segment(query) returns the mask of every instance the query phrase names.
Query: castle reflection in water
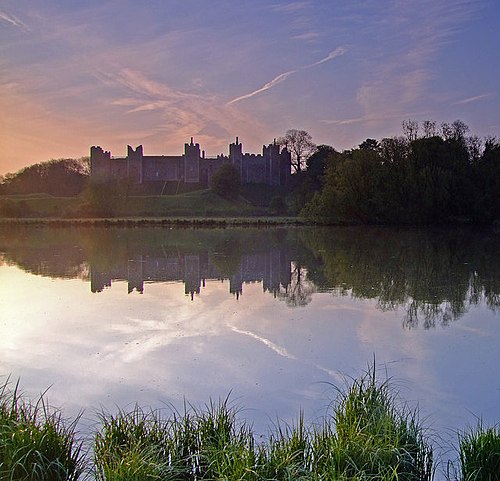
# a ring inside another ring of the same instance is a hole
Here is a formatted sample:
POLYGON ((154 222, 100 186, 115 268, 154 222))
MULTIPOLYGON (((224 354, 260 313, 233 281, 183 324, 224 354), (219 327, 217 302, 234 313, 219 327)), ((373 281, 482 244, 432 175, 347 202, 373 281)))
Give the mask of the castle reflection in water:
MULTIPOLYGON (((145 282, 183 282, 185 287, 185 294, 193 298, 195 294, 199 294, 201 289, 207 280, 220 280, 229 279, 229 292, 239 298, 243 291, 243 283, 251 283, 262 282, 263 290, 276 295, 281 289, 285 289, 291 284, 292 270, 292 260, 288 250, 276 248, 268 251, 241 255, 239 265, 227 272, 216 265, 216 259, 208 251, 195 254, 187 254, 167 255, 160 257, 148 256, 141 254, 135 256, 126 262, 115 266, 109 270, 103 271, 91 264, 90 274, 91 280, 91 291, 95 293, 111 286, 112 281, 128 281, 128 293, 135 291, 143 294, 145 282)), ((224 258, 218 259, 224 261, 224 258)))
POLYGON ((260 283, 263 290, 290 307, 301 307, 309 304, 316 293, 373 300, 384 312, 401 308, 403 327, 414 328, 420 324, 427 329, 459 319, 469 310, 477 306, 500 313, 500 237, 496 231, 461 229, 315 228, 223 229, 103 228, 62 228, 16 226, 0 231, 0 264, 15 265, 32 274, 64 279, 78 278, 91 283, 91 292, 100 292, 115 281, 128 282, 128 293, 144 292, 150 282, 183 282, 186 295, 194 298, 208 281, 229 281, 228 291, 237 298, 243 293, 245 283, 260 283))

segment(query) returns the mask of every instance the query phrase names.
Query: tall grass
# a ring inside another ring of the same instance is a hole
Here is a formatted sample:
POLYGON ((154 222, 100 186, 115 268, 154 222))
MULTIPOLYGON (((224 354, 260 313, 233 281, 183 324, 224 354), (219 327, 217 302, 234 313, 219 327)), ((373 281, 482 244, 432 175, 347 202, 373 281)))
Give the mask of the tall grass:
MULTIPOLYGON (((433 473, 433 450, 426 437, 418 417, 418 411, 411 408, 400 400, 388 380, 378 383, 375 373, 375 363, 366 374, 353 382, 346 392, 340 392, 333 413, 333 420, 335 427, 335 436, 327 441, 327 446, 330 450, 329 462, 334 464, 335 471, 349 479, 361 475, 369 479, 396 479, 400 481, 431 480, 433 473)), ((324 454, 320 446, 319 454, 328 459, 324 454)))
POLYGON ((240 425, 236 418, 236 410, 229 407, 227 399, 216 403, 210 403, 205 410, 198 410, 191 407, 182 414, 172 411, 169 418, 161 419, 159 411, 145 411, 136 406, 131 412, 120 411, 115 415, 101 414, 102 429, 96 434, 94 451, 95 457, 96 479, 108 481, 143 481, 159 479, 250 479, 245 476, 256 464, 255 446, 251 429, 244 423, 240 425))
POLYGON ((345 392, 341 392, 331 414, 326 417, 322 424, 306 427, 302 414, 295 424, 284 426, 278 423, 266 441, 258 443, 250 425, 237 421, 237 412, 228 405, 228 400, 211 403, 202 410, 191 408, 181 415, 174 411, 166 420, 161 418, 158 411, 145 412, 137 407, 130 412, 119 412, 116 416, 102 414, 102 429, 96 434, 95 451, 96 478, 103 481, 170 479, 196 480, 200 479, 249 480, 330 480, 430 481, 433 473, 432 448, 425 438, 416 413, 398 401, 388 382, 377 383, 374 368, 353 383, 345 392))
MULTIPOLYGON (((423 429, 417 412, 399 399, 389 380, 378 382, 373 364, 364 375, 351 381, 345 389, 339 390, 329 412, 320 422, 307 424, 302 414, 291 424, 276 423, 267 438, 257 437, 248 423, 239 419, 238 410, 226 399, 210 403, 200 409, 186 404, 183 413, 175 410, 144 410, 137 406, 129 411, 120 410, 115 414, 101 413, 93 444, 93 463, 84 456, 81 442, 77 440, 76 421, 67 423, 57 411, 49 408, 42 394, 36 402, 29 402, 21 395, 17 383, 12 390, 8 381, 0 387, 0 479, 12 481, 77 481, 84 476, 84 461, 93 466, 91 474, 96 481, 222 480, 233 481, 431 481, 434 473, 432 447, 423 429)), ((459 435, 459 464, 451 466, 457 470, 453 478, 462 481, 500 481, 500 429, 479 427, 459 435)))
POLYGON ((42 396, 34 403, 25 399, 19 392, 18 383, 12 390, 8 380, 0 388, 0 479, 12 481, 75 481, 80 478, 83 471, 83 456, 81 443, 76 441, 75 431, 77 420, 67 424, 59 412, 51 409, 42 396))
POLYGON ((490 428, 484 428, 481 423, 477 428, 459 435, 459 451, 460 479, 463 481, 500 481, 500 430, 498 427, 490 428))

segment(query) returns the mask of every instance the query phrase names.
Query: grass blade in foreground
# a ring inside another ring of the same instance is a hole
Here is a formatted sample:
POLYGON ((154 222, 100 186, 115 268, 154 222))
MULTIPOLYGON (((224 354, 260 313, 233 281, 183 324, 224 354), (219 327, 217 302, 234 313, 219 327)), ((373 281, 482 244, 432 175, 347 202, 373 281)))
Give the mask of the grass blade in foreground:
POLYGON ((82 445, 75 440, 75 430, 78 419, 66 425, 60 413, 49 408, 42 395, 36 403, 25 400, 19 393, 17 384, 11 391, 8 380, 0 389, 0 479, 12 481, 75 481, 80 478, 83 471, 83 460, 82 445))
POLYGON ((480 423, 477 428, 459 436, 459 448, 461 479, 463 481, 500 481, 500 430, 497 428, 491 428, 485 429, 480 423))
POLYGON ((431 481, 433 474, 432 448, 425 438, 416 411, 411 410, 395 396, 388 382, 377 383, 374 366, 366 374, 352 383, 345 392, 341 392, 332 412, 320 426, 305 427, 302 415, 297 423, 284 427, 278 425, 267 441, 258 443, 250 426, 237 420, 236 411, 228 406, 228 400, 211 403, 203 410, 191 408, 181 415, 174 411, 169 418, 162 419, 157 411, 146 413, 136 407, 131 413, 120 412, 115 416, 102 414, 102 429, 96 434, 95 449, 96 478, 101 481, 126 481, 164 479, 202 480, 300 480, 431 481))

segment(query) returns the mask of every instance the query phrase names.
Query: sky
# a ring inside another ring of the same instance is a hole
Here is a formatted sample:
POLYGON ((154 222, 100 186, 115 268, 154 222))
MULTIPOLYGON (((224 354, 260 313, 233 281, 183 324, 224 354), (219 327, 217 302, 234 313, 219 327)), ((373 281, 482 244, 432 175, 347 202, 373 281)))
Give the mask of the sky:
POLYGON ((500 135, 500 29, 500 2, 496 0, 274 0, 144 0, 0 0, 0 175, 46 159, 88 156, 90 145, 99 145, 118 157, 126 155, 126 146, 143 144, 145 155, 178 155, 192 136, 211 157, 228 151, 228 144, 238 136, 245 152, 256 152, 290 129, 305 129, 317 144, 327 144, 341 150, 357 146, 365 139, 400 135, 402 120, 464 121, 477 136, 500 135))

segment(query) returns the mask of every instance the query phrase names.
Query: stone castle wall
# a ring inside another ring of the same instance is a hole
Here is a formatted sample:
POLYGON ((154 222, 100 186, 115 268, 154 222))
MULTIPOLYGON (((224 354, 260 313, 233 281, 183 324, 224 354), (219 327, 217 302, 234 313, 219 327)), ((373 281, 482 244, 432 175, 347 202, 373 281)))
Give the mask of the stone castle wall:
POLYGON ((232 163, 240 173, 243 184, 260 183, 270 185, 284 185, 288 183, 290 175, 291 156, 286 148, 281 149, 275 142, 267 146, 263 146, 262 154, 251 154, 242 152, 242 146, 237 137, 235 142, 229 145, 229 156, 221 155, 206 159, 205 153, 200 151, 200 145, 192 141, 184 145, 184 154, 177 156, 144 156, 142 144, 135 149, 128 145, 127 157, 114 159, 109 151, 105 151, 99 146, 92 146, 90 150, 91 170, 91 176, 104 181, 113 179, 126 180, 135 184, 142 184, 146 182, 168 182, 173 181, 191 184, 198 183, 205 186, 209 185, 211 178, 224 163, 232 163))

